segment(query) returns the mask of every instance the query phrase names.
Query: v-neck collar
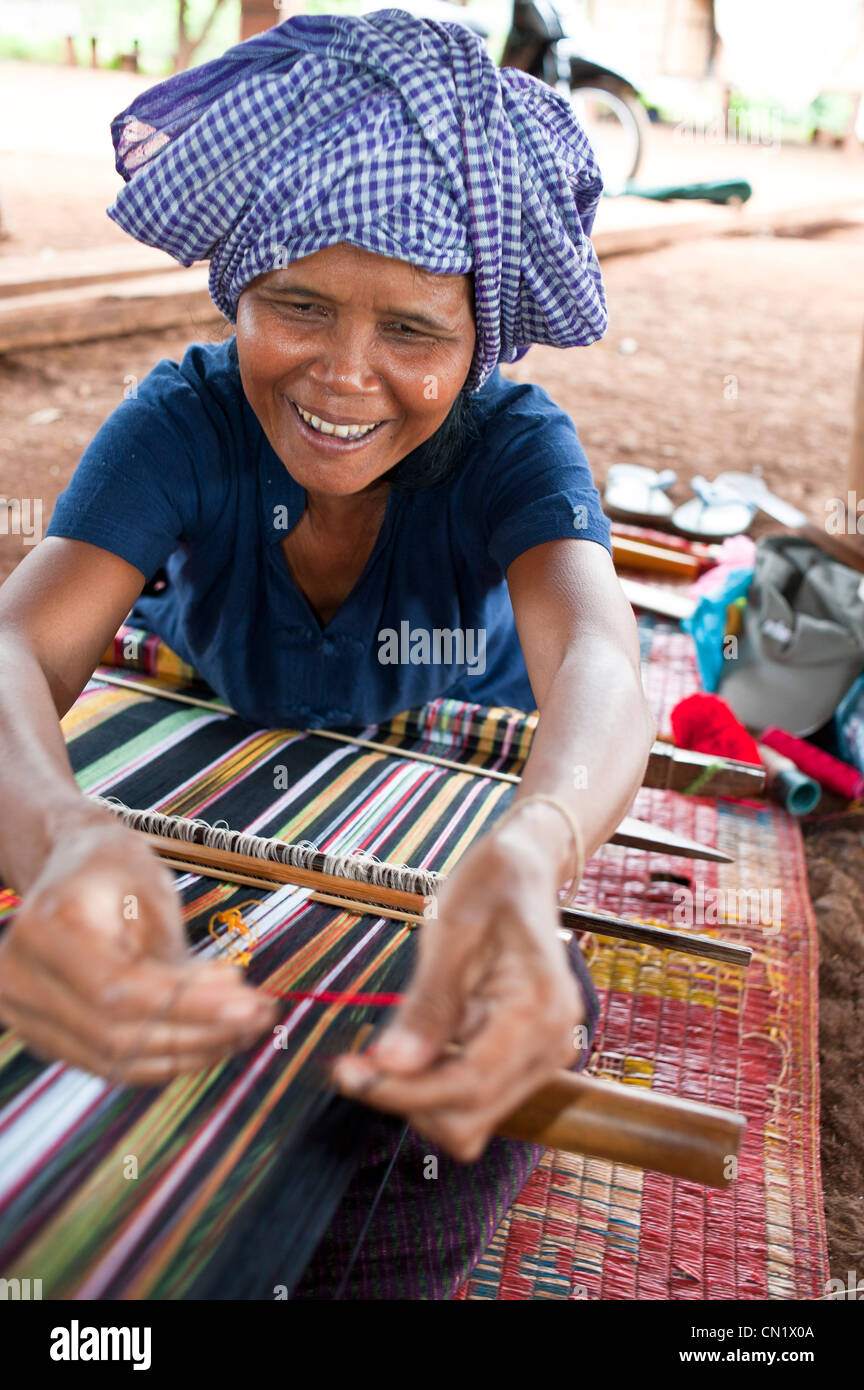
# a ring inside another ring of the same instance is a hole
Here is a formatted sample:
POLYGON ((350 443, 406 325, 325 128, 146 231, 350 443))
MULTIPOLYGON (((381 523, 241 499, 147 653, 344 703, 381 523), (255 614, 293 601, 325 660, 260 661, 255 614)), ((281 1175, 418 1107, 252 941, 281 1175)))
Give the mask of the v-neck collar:
POLYGON ((265 450, 262 459, 262 498, 265 514, 265 535, 269 535, 269 542, 266 546, 267 559, 278 580, 281 589, 292 594, 295 609, 302 614, 307 626, 321 638, 350 627, 353 611, 369 576, 390 539, 403 499, 402 491, 391 486, 387 499, 385 512, 374 546, 358 579, 328 622, 323 625, 305 595, 295 582, 282 549, 282 541, 298 523, 306 507, 306 491, 294 480, 265 437, 265 450), (282 524, 277 526, 277 517, 282 524))

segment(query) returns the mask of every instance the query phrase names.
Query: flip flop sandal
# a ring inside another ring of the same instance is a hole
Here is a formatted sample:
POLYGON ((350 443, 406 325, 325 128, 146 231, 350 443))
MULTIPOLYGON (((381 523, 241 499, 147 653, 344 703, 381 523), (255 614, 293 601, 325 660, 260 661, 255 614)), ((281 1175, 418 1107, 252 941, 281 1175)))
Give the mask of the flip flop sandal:
POLYGON ((691 481, 691 487, 696 495, 673 511, 671 522, 676 531, 692 539, 717 541, 741 534, 747 531, 758 508, 755 501, 745 500, 731 490, 710 482, 702 476, 696 476, 691 481))
POLYGON ((659 473, 645 466, 626 464, 615 464, 609 470, 603 499, 604 509, 608 515, 617 519, 639 522, 648 525, 669 520, 673 512, 673 503, 665 493, 677 480, 676 472, 668 468, 659 473))
POLYGON ((719 489, 726 489, 733 493, 736 499, 743 499, 754 503, 758 506, 759 498, 767 494, 767 484, 764 478, 753 473, 731 472, 725 472, 718 475, 714 481, 714 486, 719 489))
POLYGON ((807 526, 808 519, 804 513, 783 498, 770 491, 765 480, 757 475, 731 472, 719 475, 715 481, 716 486, 726 488, 738 499, 744 499, 793 532, 807 526))

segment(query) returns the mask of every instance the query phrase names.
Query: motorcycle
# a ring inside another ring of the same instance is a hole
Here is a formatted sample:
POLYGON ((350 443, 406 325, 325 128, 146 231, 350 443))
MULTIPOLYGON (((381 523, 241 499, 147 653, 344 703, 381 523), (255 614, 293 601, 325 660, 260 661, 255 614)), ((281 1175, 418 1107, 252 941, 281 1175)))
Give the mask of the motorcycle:
POLYGON ((550 84, 566 96, 591 140, 608 193, 620 193, 635 176, 641 163, 650 122, 636 82, 602 60, 588 23, 578 16, 568 15, 566 27, 559 8, 547 0, 515 0, 512 24, 499 65, 519 68, 550 84))

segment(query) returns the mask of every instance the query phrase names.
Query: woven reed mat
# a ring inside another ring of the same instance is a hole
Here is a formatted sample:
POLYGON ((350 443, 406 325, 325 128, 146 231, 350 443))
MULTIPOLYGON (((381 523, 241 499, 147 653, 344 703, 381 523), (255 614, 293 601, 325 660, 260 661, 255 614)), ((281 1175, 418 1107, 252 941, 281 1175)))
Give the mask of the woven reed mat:
MULTIPOLYGON (((686 889, 718 911, 717 926, 697 920, 694 929, 745 942, 755 950, 748 971, 627 943, 598 940, 585 944, 603 1005, 590 1071, 596 1075, 742 1110, 748 1121, 736 1180, 728 1193, 608 1162, 549 1151, 501 1226, 485 1256, 457 1299, 641 1300, 810 1299, 823 1295, 829 1277, 820 1179, 817 1026, 817 935, 809 898, 800 828, 782 809, 642 789, 633 814, 718 846, 736 857, 732 865, 705 864, 606 845, 588 867, 579 902, 636 919, 682 925, 686 889)), ((673 624, 644 616, 640 628, 646 688, 662 734, 676 700, 698 687, 691 638, 673 624)))

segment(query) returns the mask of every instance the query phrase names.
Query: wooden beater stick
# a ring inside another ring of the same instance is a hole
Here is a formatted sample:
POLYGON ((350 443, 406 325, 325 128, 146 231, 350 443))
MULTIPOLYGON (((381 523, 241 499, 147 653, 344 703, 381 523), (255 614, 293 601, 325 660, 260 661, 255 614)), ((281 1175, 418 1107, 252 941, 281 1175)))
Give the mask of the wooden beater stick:
MULTIPOLYGON (((161 855, 165 862, 173 869, 240 885, 254 887, 273 892, 274 882, 262 877, 221 870, 214 867, 203 867, 196 863, 179 859, 172 855, 161 855)), ((326 893, 311 891, 308 900, 363 915, 369 915, 373 910, 373 904, 326 893)), ((406 922, 415 925, 421 925, 424 919, 421 915, 375 904, 374 915, 406 922)))
MULTIPOLYGON (((664 1173, 725 1190, 731 1183, 746 1122, 745 1115, 700 1102, 667 1095, 633 1084, 606 1081, 561 1069, 542 1087, 496 1125, 497 1135, 664 1173)), ((360 1051, 375 1031, 371 1024, 363 1024, 355 1045, 360 1051)), ((444 1050, 455 1059, 463 1049, 453 1043, 444 1050)))
POLYGON ((723 1189, 728 1187, 747 1120, 740 1113, 653 1092, 639 1086, 603 1082, 581 1074, 563 1071, 496 1127, 499 1135, 648 1169, 723 1189))

